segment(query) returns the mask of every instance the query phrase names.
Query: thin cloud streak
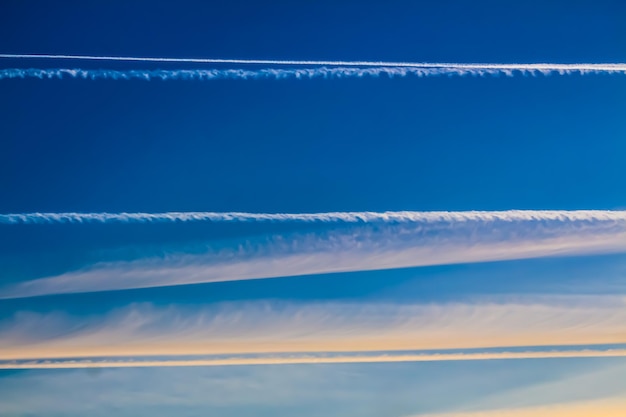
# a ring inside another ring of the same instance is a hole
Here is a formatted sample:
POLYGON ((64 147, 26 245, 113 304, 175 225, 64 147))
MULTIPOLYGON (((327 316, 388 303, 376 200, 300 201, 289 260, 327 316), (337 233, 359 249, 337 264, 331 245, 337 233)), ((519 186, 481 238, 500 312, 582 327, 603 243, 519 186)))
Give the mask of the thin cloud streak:
POLYGON ((486 222, 503 221, 507 222, 522 221, 554 221, 563 222, 584 221, 588 222, 603 221, 610 221, 626 223, 626 210, 508 210, 506 211, 462 211, 458 212, 444 211, 418 212, 414 211, 360 212, 296 213, 258 213, 236 212, 180 212, 146 213, 141 212, 129 213, 125 212, 117 213, 78 213, 74 212, 58 213, 32 213, 0 214, 0 223, 9 224, 76 223, 91 222, 102 223, 115 222, 123 223, 138 222, 192 222, 196 221, 215 222, 234 222, 257 221, 280 222, 336 222, 357 223, 380 222, 458 222, 479 221, 486 222))
POLYGON ((42 79, 61 79, 68 78, 90 80, 129 80, 196 81, 203 81, 229 79, 231 80, 280 79, 329 79, 379 77, 400 78, 412 76, 419 77, 444 76, 512 76, 516 74, 529 75, 543 75, 558 74, 562 75, 585 74, 626 74, 626 65, 596 65, 591 64, 578 66, 522 65, 472 65, 421 67, 411 66, 381 67, 327 67, 290 69, 268 68, 255 70, 229 69, 129 70, 62 68, 58 69, 24 68, 0 69, 0 80, 33 78, 42 79))
POLYGON ((281 66, 323 66, 352 67, 356 66, 367 67, 399 67, 422 68, 447 68, 470 69, 485 69, 538 71, 615 71, 626 72, 626 63, 577 63, 573 64, 539 63, 524 64, 516 63, 439 63, 415 62, 355 61, 327 60, 277 60, 243 59, 197 58, 140 57, 105 56, 77 55, 31 54, 0 54, 0 58, 11 59, 42 59, 65 60, 111 61, 134 62, 188 63, 221 64, 266 65, 281 66))
POLYGON ((103 314, 84 317, 53 313, 17 312, 13 317, 0 321, 0 360, 13 360, 69 358, 154 357, 159 356, 271 354, 290 356, 329 352, 373 352, 501 348, 510 347, 616 345, 626 343, 626 300, 619 297, 556 297, 552 296, 499 302, 423 304, 411 305, 344 303, 325 303, 299 304, 259 302, 240 302, 201 307, 170 306, 166 308, 145 304, 132 305, 103 314))
POLYGON ((321 357, 317 356, 237 358, 215 359, 195 359, 182 360, 176 359, 144 360, 140 358, 124 360, 59 360, 0 363, 0 369, 64 369, 87 368, 125 368, 148 367, 183 367, 218 366, 280 365, 309 364, 385 363, 414 362, 457 361, 534 359, 577 358, 626 357, 626 349, 599 350, 585 349, 585 350, 506 352, 470 353, 412 354, 413 355, 390 354, 347 356, 343 355, 321 357))
POLYGON ((254 241, 239 241, 237 246, 223 247, 214 242, 214 247, 203 254, 170 253, 165 257, 97 263, 83 269, 8 285, 0 290, 0 298, 19 298, 51 294, 88 292, 295 276, 388 269, 435 265, 522 259, 539 257, 624 252, 626 248, 626 213, 622 211, 506 211, 501 212, 427 212, 285 214, 219 213, 156 213, 18 214, 4 215, 3 223, 94 222, 161 222, 191 221, 244 222, 255 221, 320 223, 318 231, 285 235, 268 235, 254 241))

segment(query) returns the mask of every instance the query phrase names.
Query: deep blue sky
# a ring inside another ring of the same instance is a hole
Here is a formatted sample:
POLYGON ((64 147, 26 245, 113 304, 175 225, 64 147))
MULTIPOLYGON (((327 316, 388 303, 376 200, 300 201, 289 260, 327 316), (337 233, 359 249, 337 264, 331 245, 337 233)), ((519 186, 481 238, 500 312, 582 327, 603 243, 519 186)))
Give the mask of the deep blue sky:
MULTIPOLYGON (((625 207, 624 120, 626 83, 624 76, 579 76, 400 79, 171 82, 53 80, 2 81, 0 179, 3 192, 1 212, 56 211, 140 211, 197 210, 230 211, 443 210, 531 208, 569 209, 625 207)), ((277 2, 261 5, 233 2, 182 3, 100 2, 4 2, 0 28, 0 49, 6 53, 45 53, 137 56, 481 62, 618 62, 626 60, 626 7, 620 2, 527 2, 516 4, 496 2, 401 2, 382 5, 371 2, 277 2)), ((134 68, 146 65, 40 61, 17 62, 1 61, 2 66, 93 67, 134 68)))

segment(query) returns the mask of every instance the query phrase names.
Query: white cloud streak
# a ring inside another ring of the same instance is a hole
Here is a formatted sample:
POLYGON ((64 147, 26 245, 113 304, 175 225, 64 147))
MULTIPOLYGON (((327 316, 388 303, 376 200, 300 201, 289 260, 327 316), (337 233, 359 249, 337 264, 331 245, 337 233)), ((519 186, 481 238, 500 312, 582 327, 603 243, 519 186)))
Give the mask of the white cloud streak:
MULTIPOLYGON (((155 307, 149 304, 135 304, 103 314, 77 317, 61 313, 38 313, 22 311, 0 322, 0 361, 32 359, 142 357, 146 360, 159 356, 216 355, 279 355, 260 358, 218 358, 239 361, 243 364, 247 361, 300 361, 378 361, 383 359, 349 359, 345 353, 369 353, 370 357, 382 356, 379 352, 400 351, 414 351, 399 361, 418 360, 414 352, 423 350, 476 349, 547 346, 582 346, 574 353, 557 351, 557 357, 586 355, 584 346, 626 344, 626 299, 608 296, 588 297, 557 297, 553 296, 491 302, 398 305, 375 303, 320 303, 300 304, 269 302, 239 302, 200 307, 179 306, 155 307), (341 360, 306 356, 325 352, 344 353, 341 360)), ((474 359, 532 357, 536 353, 503 352, 491 357, 492 352, 481 352, 474 359)), ((441 352, 431 353, 430 360, 463 360, 469 352, 440 357, 441 352)), ((592 356, 624 354, 613 353, 588 353, 592 356)), ((543 357, 550 357, 547 349, 541 349, 543 357)))
POLYGON ((626 250, 626 213, 622 211, 506 211, 502 212, 429 212, 284 214, 218 213, 115 213, 9 214, 1 218, 3 223, 94 222, 224 221, 231 222, 265 221, 284 222, 320 222, 320 231, 286 235, 270 235, 252 242, 244 240, 235 247, 216 247, 203 254, 169 254, 163 258, 144 258, 136 260, 97 263, 84 269, 6 286, 0 290, 0 298, 15 298, 51 294, 101 291, 281 277, 461 263, 479 262, 551 256, 622 252, 626 250))
POLYGON ((206 359, 171 359, 147 360, 141 358, 120 360, 111 359, 59 360, 9 362, 0 362, 0 369, 70 369, 93 368, 126 368, 149 367, 187 367, 210 366, 286 365, 303 364, 328 364, 373 363, 424 362, 494 360, 576 358, 593 358, 626 357, 626 349, 584 349, 580 350, 558 350, 511 352, 455 353, 430 353, 405 355, 392 352, 374 355, 295 356, 283 357, 226 358, 206 359))
POLYGON ((513 76, 517 73, 524 75, 543 75, 558 74, 562 75, 581 74, 599 74, 603 73, 626 74, 626 65, 621 64, 609 65, 546 65, 471 65, 420 67, 408 66, 384 67, 328 67, 306 68, 268 68, 252 70, 244 69, 220 69, 132 70, 92 69, 64 68, 51 69, 37 68, 18 68, 0 69, 0 80, 33 78, 42 79, 58 79, 69 78, 91 80, 154 80, 173 81, 177 80, 198 81, 220 80, 224 79, 239 80, 272 79, 330 79, 380 77, 400 78, 412 76, 419 77, 444 76, 485 76, 494 75, 513 76))
POLYGON ((484 69, 534 71, 611 71, 626 72, 626 63, 579 63, 571 64, 537 63, 526 64, 514 63, 505 64, 499 63, 444 63, 410 62, 360 61, 320 60, 277 60, 243 59, 197 58, 140 57, 102 56, 80 55, 25 54, 0 54, 0 58, 9 59, 82 60, 95 61, 140 62, 167 63, 186 63, 219 64, 263 65, 280 66, 324 66, 347 67, 388 67, 433 68, 484 69))
POLYGON ((195 221, 222 222, 266 221, 273 222, 334 222, 357 223, 385 222, 422 223, 453 222, 516 222, 521 221, 588 222, 621 222, 626 224, 626 210, 597 210, 510 210, 506 211, 466 211, 458 212, 442 211, 420 212, 411 211, 363 212, 292 213, 257 213, 235 212, 209 212, 117 213, 38 213, 0 214, 0 223, 9 224, 32 223, 71 223, 94 222, 102 223, 113 222, 191 222, 195 221))

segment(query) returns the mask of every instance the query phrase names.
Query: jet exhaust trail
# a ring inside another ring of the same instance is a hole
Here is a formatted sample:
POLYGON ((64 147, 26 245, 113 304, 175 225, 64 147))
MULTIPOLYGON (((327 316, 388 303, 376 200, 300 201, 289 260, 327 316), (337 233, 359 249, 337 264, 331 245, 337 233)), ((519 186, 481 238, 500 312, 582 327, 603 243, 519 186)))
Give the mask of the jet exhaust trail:
POLYGON ((599 67, 591 66, 562 68, 558 67, 514 67, 510 66, 496 67, 471 67, 467 66, 449 67, 422 67, 412 66, 382 67, 328 67, 283 69, 279 68, 268 68, 255 70, 233 69, 222 69, 143 70, 79 69, 29 69, 13 68, 0 70, 0 80, 33 78, 42 79, 61 79, 65 78, 91 80, 134 80, 191 81, 272 79, 276 80, 293 79, 335 79, 377 77, 402 78, 411 76, 418 77, 447 76, 513 76, 517 73, 523 75, 549 75, 555 73, 562 75, 585 74, 626 74, 626 65, 613 67, 599 67))
POLYGON ((626 211, 596 210, 510 210, 506 211, 467 211, 457 212, 443 211, 421 212, 412 211, 382 212, 338 212, 316 213, 256 213, 234 212, 176 212, 154 213, 32 213, 12 214, 0 214, 0 224, 35 224, 58 223, 125 223, 148 222, 322 222, 366 223, 375 222, 388 222, 395 223, 416 222, 431 223, 436 222, 511 221, 558 221, 562 222, 593 221, 626 222, 626 211))
POLYGON ((145 57, 97 56, 84 55, 17 54, 0 54, 0 58, 11 59, 44 59, 67 60, 113 61, 142 62, 187 63, 226 64, 294 66, 326 66, 349 67, 399 67, 430 68, 481 69, 536 71, 609 71, 626 72, 626 63, 603 63, 597 64, 587 63, 565 64, 543 63, 522 64, 516 63, 505 64, 497 63, 444 63, 410 62, 360 61, 320 60, 272 60, 248 59, 189 58, 145 57))
POLYGON ((466 353, 406 354, 362 355, 354 356, 343 355, 327 356, 302 356, 233 358, 197 359, 169 359, 147 360, 143 358, 128 360, 111 359, 105 360, 92 360, 88 359, 70 360, 7 361, 0 363, 0 369, 62 369, 160 367, 220 366, 273 365, 355 363, 386 363, 409 362, 498 360, 542 359, 551 358, 590 358, 613 357, 626 357, 626 350, 621 349, 607 350, 596 350, 589 349, 574 351, 560 351, 556 350, 546 351, 506 352, 466 353))

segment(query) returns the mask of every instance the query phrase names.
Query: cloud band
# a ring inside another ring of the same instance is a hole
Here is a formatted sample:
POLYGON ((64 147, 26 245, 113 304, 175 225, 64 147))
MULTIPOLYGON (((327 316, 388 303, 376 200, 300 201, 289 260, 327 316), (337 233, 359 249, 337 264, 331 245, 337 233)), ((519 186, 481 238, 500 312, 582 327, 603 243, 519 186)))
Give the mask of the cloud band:
POLYGON ((0 290, 0 298, 16 298, 50 294, 87 292, 293 276, 401 268, 421 266, 493 261, 564 255, 614 253, 626 251, 626 211, 504 211, 500 212, 421 212, 286 214, 222 213, 88 213, 8 214, 0 218, 0 222, 9 224, 30 223, 99 222, 171 222, 204 221, 227 222, 318 222, 320 227, 313 231, 278 235, 267 235, 264 239, 250 241, 243 239, 234 246, 220 246, 218 242, 208 242, 209 250, 200 254, 172 253, 164 258, 147 258, 97 263, 83 269, 10 285, 0 290))

